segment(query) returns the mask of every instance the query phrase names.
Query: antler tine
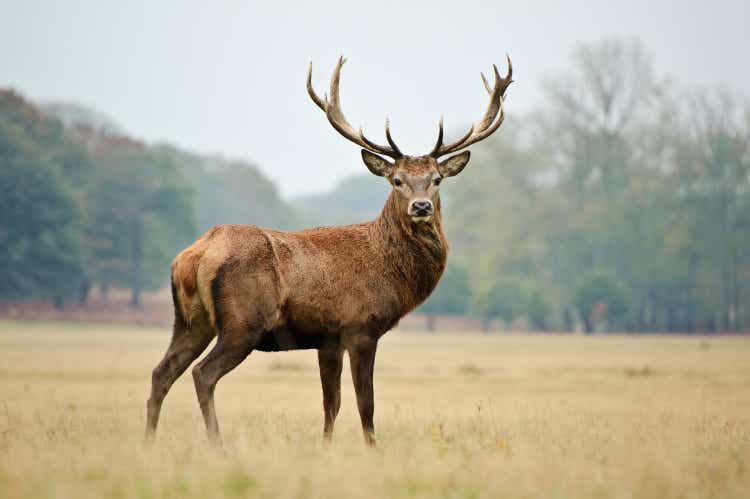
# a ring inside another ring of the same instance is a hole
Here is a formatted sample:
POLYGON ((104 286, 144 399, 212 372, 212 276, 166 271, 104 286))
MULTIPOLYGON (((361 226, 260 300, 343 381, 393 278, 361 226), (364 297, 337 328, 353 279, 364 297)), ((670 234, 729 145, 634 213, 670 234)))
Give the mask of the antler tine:
POLYGON ((496 65, 493 64, 493 68, 495 79, 494 87, 490 93, 490 101, 486 111, 482 119, 477 126, 478 130, 482 131, 491 125, 498 113, 503 96, 504 89, 500 90, 503 80, 500 76, 496 65))
POLYGON ((508 53, 506 53, 506 58, 508 65, 508 72, 506 78, 508 81, 508 86, 511 82, 512 84, 513 69, 512 62, 510 58, 508 53))
POLYGON ((488 82, 486 78, 482 72, 480 72, 480 75, 487 93, 491 95, 492 91, 491 87, 490 87, 488 82))
POLYGON ((321 99, 315 92, 312 85, 312 68, 313 66, 311 61, 308 68, 307 83, 307 91, 309 95, 313 101, 319 108, 325 112, 327 105, 325 101, 321 99))
POLYGON ((433 155, 442 147, 444 132, 444 119, 441 115, 439 122, 439 128, 438 137, 435 145, 432 151, 431 150, 431 155, 433 155))
POLYGON ((481 120, 477 124, 472 126, 468 133, 453 143, 446 145, 441 144, 443 131, 441 123, 438 141, 430 155, 437 157, 462 149, 487 137, 496 131, 502 123, 504 119, 503 101, 505 92, 512 81, 512 64, 510 58, 506 53, 508 64, 508 72, 505 78, 501 77, 496 65, 492 65, 495 78, 494 85, 491 89, 484 74, 480 73, 483 84, 490 97, 487 108, 481 120))
POLYGON ((372 151, 378 152, 395 158, 400 157, 400 152, 398 156, 386 146, 381 145, 372 141, 365 136, 363 132, 361 126, 358 130, 357 137, 362 142, 356 142, 360 145, 372 151))
POLYGON ((435 146, 429 155, 436 157, 446 154, 455 150, 460 149, 458 146, 468 139, 475 131, 476 127, 473 124, 468 131, 456 141, 446 146, 443 145, 443 138, 444 132, 443 127, 443 119, 442 116, 439 125, 439 135, 435 146))
POLYGON ((389 123, 386 121, 386 137, 390 146, 381 145, 371 141, 364 136, 361 127, 356 132, 344 115, 340 107, 339 88, 341 68, 347 60, 341 55, 332 75, 330 85, 330 101, 327 97, 321 100, 314 91, 311 84, 312 72, 312 64, 310 64, 307 81, 307 87, 308 93, 316 105, 325 112, 329 122, 340 134, 349 140, 365 148, 391 157, 395 159, 402 157, 402 154, 391 137, 389 123))
POLYGON ((400 156, 402 156, 401 152, 391 135, 390 128, 390 121, 388 117, 386 117, 385 124, 385 129, 386 137, 387 141, 392 149, 396 153, 400 156))

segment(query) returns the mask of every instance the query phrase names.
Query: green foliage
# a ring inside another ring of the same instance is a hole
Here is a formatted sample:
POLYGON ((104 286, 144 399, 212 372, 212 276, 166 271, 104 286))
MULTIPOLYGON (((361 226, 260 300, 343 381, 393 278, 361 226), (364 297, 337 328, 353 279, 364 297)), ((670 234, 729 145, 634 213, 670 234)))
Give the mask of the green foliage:
MULTIPOLYGON (((133 292, 133 303, 137 305, 141 289, 155 289, 169 278, 169 260, 194 237, 192 205, 192 191, 178 173, 177 167, 168 156, 116 141, 107 154, 98 158, 96 171, 92 179, 91 196, 89 208, 93 219, 87 231, 90 246, 90 264, 92 280, 104 287, 114 286, 129 287, 133 292)), ((102 137, 101 141, 114 141, 113 138, 102 137)))
POLYGON ((574 328, 572 309, 577 310, 582 327, 591 330, 598 325, 590 323, 592 302, 578 303, 594 284, 609 283, 607 313, 599 324, 635 331, 683 331, 750 328, 750 189, 750 104, 723 92, 702 91, 677 99, 657 75, 644 49, 634 41, 606 40, 600 43, 582 46, 575 54, 569 71, 549 79, 540 111, 526 119, 510 116, 500 133, 486 141, 465 174, 444 184, 446 227, 456 259, 468 266, 475 289, 489 289, 497 282, 537 282, 544 293, 528 292, 525 312, 504 306, 505 317, 525 315, 532 327, 574 328), (608 274, 616 283, 591 277, 592 268, 608 274))
POLYGON ((1 92, 0 97, 0 298, 45 297, 59 302, 78 293, 83 276, 82 236, 80 222, 79 195, 68 179, 76 178, 86 165, 76 163, 76 158, 83 157, 74 145, 64 143, 59 124, 39 115, 13 92, 1 92))
POLYGON ((94 284, 106 290, 114 286, 132 289, 132 304, 138 305, 142 289, 156 289, 169 279, 169 261, 196 236, 196 224, 202 231, 218 223, 248 223, 285 228, 297 226, 297 220, 291 209, 280 199, 274 186, 251 165, 215 157, 198 156, 169 146, 150 147, 125 135, 106 118, 81 106, 66 104, 48 105, 44 112, 12 91, 0 91, 0 184, 3 196, 0 202, 0 297, 26 298, 33 297, 54 298, 57 302, 69 297, 85 298, 88 289, 94 284))
POLYGON ((466 312, 471 301, 471 292, 468 273, 465 268, 458 264, 451 264, 448 265, 436 289, 419 310, 427 314, 449 314, 460 315, 466 312))
POLYGON ((586 332, 593 332, 596 322, 600 321, 605 323, 619 319, 627 312, 627 300, 624 288, 616 278, 603 271, 593 271, 584 275, 574 289, 573 301, 584 325, 586 332))
POLYGON ((552 308, 548 299, 542 290, 538 285, 531 283, 526 283, 525 294, 524 312, 529 321, 532 328, 539 331, 545 331, 548 327, 548 322, 552 312, 552 308))
POLYGON ((548 322, 552 311, 551 306, 547 297, 539 285, 533 282, 524 282, 511 278, 498 280, 484 291, 478 295, 475 305, 475 312, 487 323, 492 320, 499 318, 509 325, 517 318, 524 317, 528 320, 532 328, 542 331, 548 329, 548 322))
POLYGON ((511 323, 515 318, 523 314, 526 303, 526 298, 523 285, 519 282, 512 280, 500 280, 477 296, 476 310, 480 317, 488 321, 493 319, 500 318, 507 323, 511 323))

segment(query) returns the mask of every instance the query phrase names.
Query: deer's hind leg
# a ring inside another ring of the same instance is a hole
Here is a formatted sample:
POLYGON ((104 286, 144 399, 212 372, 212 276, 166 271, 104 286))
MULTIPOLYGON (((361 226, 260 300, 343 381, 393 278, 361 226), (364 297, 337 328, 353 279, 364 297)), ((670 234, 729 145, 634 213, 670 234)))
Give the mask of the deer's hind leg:
POLYGON ((192 372, 197 396, 206 427, 209 439, 214 444, 221 446, 221 440, 214 402, 214 394, 216 385, 221 378, 236 367, 251 353, 253 348, 258 342, 253 336, 243 336, 239 342, 229 341, 226 336, 220 335, 216 344, 209 354, 194 367, 192 372))
POLYGON ((221 378, 240 364, 260 342, 265 331, 271 331, 279 316, 278 302, 273 294, 274 282, 267 274, 259 273, 251 274, 229 272, 236 268, 226 263, 216 274, 211 285, 211 296, 214 309, 214 325, 218 333, 216 345, 192 370, 197 397, 210 440, 213 444, 221 445, 221 440, 214 402, 214 393, 216 385, 221 378))
POLYGON ((206 348, 216 333, 206 320, 195 320, 190 327, 178 316, 175 320, 171 342, 162 360, 152 372, 152 383, 151 394, 147 403, 147 422, 145 435, 147 441, 152 439, 157 427, 162 403, 170 388, 176 380, 187 368, 206 348))

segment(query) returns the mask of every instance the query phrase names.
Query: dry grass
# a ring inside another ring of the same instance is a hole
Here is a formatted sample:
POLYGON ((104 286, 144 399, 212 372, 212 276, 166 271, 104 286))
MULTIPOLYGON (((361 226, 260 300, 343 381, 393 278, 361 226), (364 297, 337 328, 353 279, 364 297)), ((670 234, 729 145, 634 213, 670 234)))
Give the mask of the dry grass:
POLYGON ((321 444, 322 410, 314 352, 255 354, 218 385, 217 406, 227 447, 224 453, 208 448, 189 374, 180 379, 168 396, 155 446, 146 448, 141 441, 150 371, 159 359, 168 340, 167 330, 0 322, 0 497, 327 497, 400 497, 743 498, 750 497, 750 341, 746 338, 511 336, 437 336, 391 333, 382 341, 376 368, 376 425, 380 439, 379 449, 367 450, 362 443, 349 376, 345 373, 343 405, 333 444, 321 444))

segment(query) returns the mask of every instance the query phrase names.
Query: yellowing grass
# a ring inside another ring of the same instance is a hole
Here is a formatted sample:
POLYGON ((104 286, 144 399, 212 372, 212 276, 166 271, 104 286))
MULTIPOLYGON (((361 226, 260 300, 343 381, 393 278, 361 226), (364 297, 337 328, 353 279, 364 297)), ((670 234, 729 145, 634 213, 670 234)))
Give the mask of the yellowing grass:
POLYGON ((750 497, 750 338, 523 336, 435 336, 390 332, 381 343, 376 366, 376 428, 381 444, 373 451, 362 444, 350 378, 345 365, 342 408, 332 445, 323 445, 321 398, 314 351, 253 355, 217 386, 217 408, 226 444, 223 453, 209 448, 189 373, 181 378, 167 397, 155 445, 146 448, 141 441, 151 369, 158 362, 169 339, 168 330, 0 322, 0 497, 201 497, 397 497, 745 498, 750 497))

